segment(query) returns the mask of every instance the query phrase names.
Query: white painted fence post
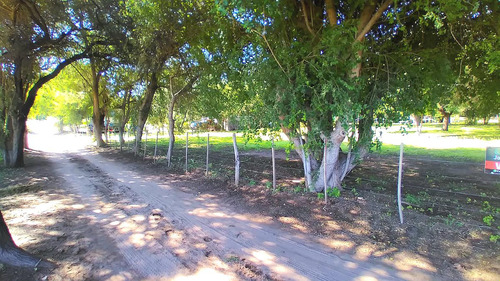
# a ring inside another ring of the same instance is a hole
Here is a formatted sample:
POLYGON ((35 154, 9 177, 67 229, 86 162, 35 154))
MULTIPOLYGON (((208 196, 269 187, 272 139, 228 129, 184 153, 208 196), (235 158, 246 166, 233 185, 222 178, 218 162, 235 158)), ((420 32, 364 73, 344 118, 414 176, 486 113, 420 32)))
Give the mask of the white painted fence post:
POLYGON ((274 138, 272 135, 271 139, 272 149, 272 166, 273 180, 272 184, 273 188, 273 192, 276 188, 276 174, 275 157, 275 151, 274 138))
POLYGON ((399 168, 398 173, 398 185, 397 189, 398 205, 400 221, 400 222, 402 225, 404 221, 403 218, 402 208, 401 197, 402 192, 401 190, 402 174, 403 156, 404 146, 403 141, 400 146, 399 168))
POLYGON ((156 163, 157 153, 158 141, 159 135, 159 131, 158 129, 156 136, 155 146, 154 153, 154 160, 156 163))
POLYGON ((209 133, 207 133, 207 143, 206 160, 206 176, 210 175, 209 174, 209 148, 210 144, 209 139, 209 133))
POLYGON ((235 185, 238 186, 239 184, 239 179, 240 163, 238 150, 236 140, 236 135, 237 134, 233 133, 233 144, 235 156, 235 185))
POLYGON ((137 156, 139 150, 138 143, 137 135, 137 131, 136 129, 135 136, 135 142, 134 155, 137 156))
POLYGON ((186 132, 186 140, 185 157, 185 171, 187 174, 188 170, 188 152, 189 138, 189 134, 190 133, 186 132))
POLYGON ((328 202, 327 185, 327 177, 326 173, 327 169, 327 138, 325 135, 324 144, 324 157, 323 161, 324 163, 323 169, 324 175, 323 179, 324 183, 324 190, 325 204, 326 206, 328 202))
POLYGON ((145 133, 145 137, 144 148, 144 153, 143 158, 146 158, 147 148, 147 142, 148 132, 146 129, 145 133))

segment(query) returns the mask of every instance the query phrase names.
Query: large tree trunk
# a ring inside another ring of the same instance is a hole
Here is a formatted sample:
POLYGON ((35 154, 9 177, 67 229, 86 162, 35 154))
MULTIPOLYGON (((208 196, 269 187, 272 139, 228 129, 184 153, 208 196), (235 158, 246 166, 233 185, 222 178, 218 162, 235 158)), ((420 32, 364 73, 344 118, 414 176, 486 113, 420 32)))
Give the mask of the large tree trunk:
POLYGON ((103 123, 101 123, 104 117, 101 111, 99 97, 99 84, 101 73, 97 69, 95 60, 91 58, 92 86, 93 113, 93 131, 96 142, 96 147, 102 147, 106 145, 102 137, 103 123))
POLYGON ((154 96, 158 88, 158 81, 157 72, 153 71, 150 78, 150 81, 146 90, 145 96, 140 108, 139 112, 137 128, 136 135, 136 147, 133 149, 137 152, 141 144, 142 136, 145 124, 149 115, 154 96))
POLYGON ((6 223, 0 210, 0 263, 15 267, 34 268, 51 268, 55 266, 51 263, 43 260, 32 255, 27 252, 16 246, 9 231, 6 223))
POLYGON ((192 87, 194 83, 198 78, 198 76, 194 76, 184 85, 182 89, 174 93, 173 89, 172 80, 172 76, 170 79, 170 89, 171 97, 168 111, 169 129, 169 145, 167 155, 167 160, 168 166, 170 166, 175 140, 175 125, 174 112, 175 104, 180 97, 189 91, 192 87))
POLYGON ((345 169, 346 157, 345 153, 342 152, 340 147, 346 136, 346 132, 341 126, 339 121, 337 121, 337 126, 328 136, 324 136, 326 139, 327 150, 326 148, 326 157, 323 157, 322 163, 317 171, 318 175, 315 181, 314 186, 315 191, 319 192, 329 187, 333 188, 336 187, 341 189, 342 177, 345 169), (324 186, 325 170, 326 172, 326 187, 324 186))
POLYGON ((17 116, 15 117, 10 116, 10 118, 8 118, 9 126, 12 131, 10 136, 7 140, 5 147, 4 154, 4 164, 8 167, 24 167, 24 144, 25 136, 26 120, 23 118, 17 116))
POLYGON ((126 91, 123 100, 121 107, 122 113, 122 117, 120 121, 119 128, 119 133, 120 149, 121 151, 125 143, 124 137, 125 127, 128 122, 130 118, 131 107, 130 103, 131 97, 131 93, 132 89, 130 87, 130 89, 126 91))
POLYGON ((449 130, 450 118, 451 114, 449 113, 445 113, 443 116, 443 124, 442 129, 443 131, 447 131, 449 130))
POLYGON ((120 150, 122 150, 125 143, 124 136, 125 125, 120 125, 119 130, 119 136, 120 150))
POLYGON ((444 131, 448 131, 449 127, 450 121, 451 112, 447 112, 445 108, 443 106, 439 106, 439 108, 438 109, 441 114, 443 119, 442 122, 442 130, 444 131))
POLYGON ((418 114, 412 114, 412 116, 415 121, 416 130, 417 134, 420 134, 422 129, 422 116, 418 114))

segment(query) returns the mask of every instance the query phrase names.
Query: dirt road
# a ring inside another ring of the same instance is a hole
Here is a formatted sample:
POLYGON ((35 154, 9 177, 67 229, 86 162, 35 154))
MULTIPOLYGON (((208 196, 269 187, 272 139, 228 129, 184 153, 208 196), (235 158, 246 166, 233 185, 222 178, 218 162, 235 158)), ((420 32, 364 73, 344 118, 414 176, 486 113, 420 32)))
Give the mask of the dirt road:
POLYGON ((85 206, 82 210, 96 228, 102 229, 114 244, 108 248, 118 252, 128 264, 128 268, 117 269, 108 279, 113 280, 243 280, 247 279, 270 280, 437 280, 431 273, 418 270, 414 268, 410 271, 399 270, 392 266, 376 260, 357 260, 347 255, 329 250, 306 235, 283 232, 269 222, 239 212, 217 203, 208 196, 184 192, 154 178, 145 177, 134 171, 132 165, 120 163, 88 151, 82 151, 69 154, 54 154, 51 158, 56 171, 65 179, 67 191, 78 195, 85 206))

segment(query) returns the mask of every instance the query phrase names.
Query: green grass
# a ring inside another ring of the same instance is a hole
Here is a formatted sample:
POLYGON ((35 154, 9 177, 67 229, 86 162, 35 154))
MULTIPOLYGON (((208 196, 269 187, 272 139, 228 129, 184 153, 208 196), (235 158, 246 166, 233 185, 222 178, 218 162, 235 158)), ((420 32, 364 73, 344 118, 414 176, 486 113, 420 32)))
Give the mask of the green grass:
MULTIPOLYGON (((246 138, 237 136, 237 141, 238 149, 243 151, 254 150, 260 150, 271 149, 271 142, 257 139, 252 139, 247 141, 246 138)), ((210 136, 210 150, 224 150, 233 149, 233 141, 231 136, 225 137, 214 136, 210 136)), ((205 148, 207 141, 207 137, 205 136, 189 135, 189 148, 205 148)), ((185 135, 176 136, 175 146, 178 148, 181 147, 185 147, 186 139, 185 135)), ((275 141, 275 149, 286 149, 290 147, 290 143, 287 141, 275 141)), ((168 137, 160 137, 158 141, 158 146, 163 147, 167 147, 169 141, 168 137)), ((148 147, 154 147, 156 139, 148 139, 148 147)))
MULTIPOLYGON (((422 127, 422 133, 426 133, 439 135, 444 137, 449 136, 455 136, 461 138, 477 139, 486 140, 491 140, 500 139, 500 127, 498 124, 476 125, 450 124, 448 131, 441 131, 442 124, 424 124, 422 127)), ((415 128, 413 127, 409 133, 415 133, 415 128)), ((399 131, 394 131, 393 133, 399 133, 399 131)))
MULTIPOLYGON (((430 157, 440 159, 462 161, 470 161, 479 162, 484 161, 485 155, 485 150, 481 148, 463 148, 441 149, 432 149, 407 145, 406 144, 404 153, 405 155, 414 156, 430 157)), ((271 142, 255 139, 247 140, 243 137, 237 137, 238 147, 240 151, 259 150, 271 149, 271 142)), ((233 150, 232 136, 225 137, 215 136, 210 136, 210 149, 214 151, 223 150, 233 150)), ((374 150, 373 153, 381 155, 399 155, 400 145, 383 144, 380 150, 374 150)), ((189 148, 205 148, 207 139, 206 136, 189 135, 189 148)), ((281 150, 294 149, 289 142, 285 140, 283 141, 275 141, 275 148, 281 150)), ((176 136, 176 142, 175 146, 177 149, 185 147, 185 135, 176 136)), ((158 146, 165 150, 168 145, 168 137, 164 136, 160 137, 158 146)), ((148 151, 155 145, 155 138, 148 138, 148 151)), ((347 152, 347 143, 342 143, 342 150, 347 152)))
MULTIPOLYGON (((485 157, 485 148, 463 148, 441 149, 432 149, 405 145, 404 150, 404 155, 415 156, 430 157, 440 159, 463 161, 469 161, 480 162, 484 161, 485 157)), ((399 155, 400 145, 383 144, 380 151, 374 151, 375 154, 386 155, 399 155)))

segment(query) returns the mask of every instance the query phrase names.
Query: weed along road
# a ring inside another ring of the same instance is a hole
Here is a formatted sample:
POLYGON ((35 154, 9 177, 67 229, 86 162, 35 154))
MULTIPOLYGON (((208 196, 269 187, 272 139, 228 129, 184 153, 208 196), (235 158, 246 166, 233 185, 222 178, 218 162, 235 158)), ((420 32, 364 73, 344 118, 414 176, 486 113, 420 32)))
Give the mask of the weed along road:
POLYGON ((78 195, 85 204, 82 215, 90 217, 95 226, 105 230, 129 265, 129 271, 118 276, 125 280, 137 278, 141 280, 357 280, 436 280, 436 276, 431 272, 414 267, 398 268, 381 260, 359 259, 331 250, 311 237, 301 234, 289 233, 279 229, 270 222, 242 213, 216 202, 209 196, 186 192, 169 182, 162 182, 157 178, 144 176, 134 170, 133 165, 118 162, 90 151, 81 151, 69 154, 54 154, 51 158, 57 172, 66 182, 67 191, 78 195))

